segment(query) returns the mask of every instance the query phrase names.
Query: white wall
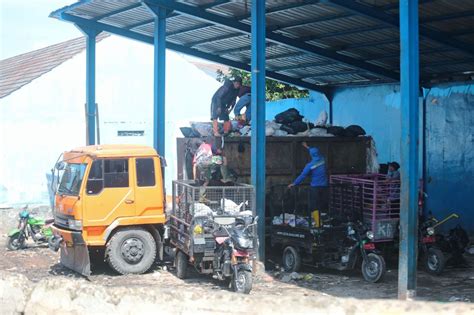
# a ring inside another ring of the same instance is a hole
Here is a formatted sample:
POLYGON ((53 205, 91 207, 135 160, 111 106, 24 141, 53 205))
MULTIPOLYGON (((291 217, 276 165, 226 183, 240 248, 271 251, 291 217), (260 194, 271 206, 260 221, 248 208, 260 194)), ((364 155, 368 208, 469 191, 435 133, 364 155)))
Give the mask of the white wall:
MULTIPOLYGON (((3 99, 0 99, 0 203, 23 203, 39 201, 48 202, 45 173, 49 171, 60 152, 85 144, 85 116, 84 112, 85 94, 85 51, 70 60, 3 99), (8 195, 1 195, 2 185, 8 189, 8 195)), ((153 46, 112 36, 97 44, 96 98, 100 113, 101 143, 131 143, 152 145, 153 93, 153 46), (146 134, 142 137, 117 137, 117 130, 133 130, 142 125, 146 134)), ((171 192, 169 183, 176 175, 176 136, 180 136, 179 127, 185 125, 191 120, 209 120, 209 106, 212 95, 219 86, 218 82, 208 76, 174 52, 167 52, 166 123, 167 132, 166 155, 169 164, 166 172, 167 190, 171 192)))

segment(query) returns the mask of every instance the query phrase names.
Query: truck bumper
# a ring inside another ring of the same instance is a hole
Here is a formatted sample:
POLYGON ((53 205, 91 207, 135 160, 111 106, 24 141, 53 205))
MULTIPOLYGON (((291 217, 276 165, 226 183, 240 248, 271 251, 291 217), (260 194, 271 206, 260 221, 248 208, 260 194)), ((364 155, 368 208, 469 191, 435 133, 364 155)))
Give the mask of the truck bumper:
POLYGON ((51 249, 55 250, 56 248, 60 248, 60 261, 62 265, 87 277, 91 275, 90 266, 90 261, 88 248, 80 231, 72 231, 63 229, 54 225, 52 226, 53 234, 53 238, 49 245, 51 249))

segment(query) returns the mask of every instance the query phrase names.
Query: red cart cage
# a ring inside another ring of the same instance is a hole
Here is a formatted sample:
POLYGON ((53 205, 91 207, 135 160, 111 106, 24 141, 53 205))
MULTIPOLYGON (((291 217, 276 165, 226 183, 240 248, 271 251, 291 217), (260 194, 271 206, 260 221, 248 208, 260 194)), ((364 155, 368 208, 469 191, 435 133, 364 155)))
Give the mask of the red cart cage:
POLYGON ((360 190, 360 193, 356 193, 346 194, 347 190, 341 189, 331 189, 330 204, 330 209, 343 212, 346 209, 361 206, 363 215, 363 219, 374 234, 374 241, 379 242, 393 241, 398 233, 398 228, 400 208, 400 180, 389 179, 386 175, 380 174, 364 174, 352 175, 331 175, 330 180, 331 186, 338 187, 348 186, 352 187, 351 192, 360 190))

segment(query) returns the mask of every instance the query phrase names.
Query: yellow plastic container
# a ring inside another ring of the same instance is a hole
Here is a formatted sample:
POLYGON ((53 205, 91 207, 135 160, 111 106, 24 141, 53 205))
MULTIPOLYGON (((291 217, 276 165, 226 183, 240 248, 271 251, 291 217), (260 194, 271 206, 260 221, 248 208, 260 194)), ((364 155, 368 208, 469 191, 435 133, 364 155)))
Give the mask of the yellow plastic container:
POLYGON ((319 210, 316 210, 312 212, 312 217, 314 222, 314 226, 319 228, 320 226, 320 215, 319 210))

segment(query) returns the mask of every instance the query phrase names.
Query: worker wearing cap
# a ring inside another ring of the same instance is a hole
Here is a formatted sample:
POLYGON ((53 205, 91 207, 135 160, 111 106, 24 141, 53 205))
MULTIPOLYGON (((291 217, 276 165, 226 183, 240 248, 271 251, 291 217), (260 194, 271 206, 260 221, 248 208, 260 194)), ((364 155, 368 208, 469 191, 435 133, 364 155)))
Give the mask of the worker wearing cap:
POLYGON ((314 147, 309 147, 306 142, 303 142, 303 146, 307 149, 309 154, 310 154, 311 160, 305 167, 300 175, 296 179, 292 184, 288 185, 289 188, 296 186, 301 184, 308 175, 311 175, 310 205, 311 211, 316 209, 321 210, 327 210, 327 195, 326 197, 328 183, 326 171, 325 159, 321 154, 318 148, 314 147))
POLYGON ((228 134, 231 130, 231 122, 230 124, 229 114, 232 110, 234 106, 242 84, 242 77, 235 77, 233 81, 225 80, 224 84, 216 91, 212 98, 211 107, 211 119, 213 123, 213 128, 214 136, 220 136, 218 124, 218 119, 225 121, 224 122, 224 133, 228 134))

